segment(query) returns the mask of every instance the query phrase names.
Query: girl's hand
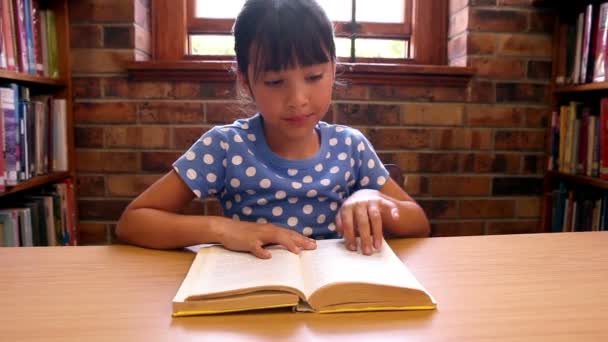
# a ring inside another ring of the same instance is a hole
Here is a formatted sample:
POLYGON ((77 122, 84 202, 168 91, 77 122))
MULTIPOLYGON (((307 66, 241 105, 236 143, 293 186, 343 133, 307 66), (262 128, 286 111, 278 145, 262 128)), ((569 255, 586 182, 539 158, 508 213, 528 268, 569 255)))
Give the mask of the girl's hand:
POLYGON ((368 189, 363 189, 356 192, 347 199, 336 216, 337 231, 343 235, 345 244, 347 248, 353 251, 357 250, 357 245, 356 236, 360 236, 361 249, 364 255, 372 255, 372 244, 374 249, 380 249, 383 237, 383 230, 382 217, 389 218, 398 219, 399 215, 399 211, 397 205, 383 196, 380 191, 368 189))
POLYGON ((310 250, 316 248, 316 241, 294 231, 271 224, 262 224, 250 222, 234 221, 229 227, 225 227, 220 234, 220 242, 226 248, 230 250, 237 251, 248 252, 259 258, 268 259, 272 257, 271 252, 262 247, 271 244, 278 244, 283 246, 290 251, 297 254, 303 249, 310 250))

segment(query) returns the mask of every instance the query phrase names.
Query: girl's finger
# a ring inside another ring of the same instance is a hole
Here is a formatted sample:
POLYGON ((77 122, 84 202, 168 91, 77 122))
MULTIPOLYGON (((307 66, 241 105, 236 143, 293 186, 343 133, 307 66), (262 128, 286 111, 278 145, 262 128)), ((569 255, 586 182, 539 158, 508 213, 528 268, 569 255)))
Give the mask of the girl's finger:
POLYGON ((356 205, 355 210, 355 220, 357 225, 357 229, 360 237, 360 241, 362 253, 369 256, 372 252, 372 243, 371 236, 370 225, 367 206, 369 205, 365 202, 361 202, 356 205))
POLYGON ((371 201, 368 206, 368 213, 369 219, 371 223, 371 230, 373 237, 373 245, 376 250, 380 249, 381 244, 383 236, 383 231, 381 214, 379 202, 375 201, 371 201))
POLYGON ((344 238, 344 242, 346 246, 349 250, 354 251, 357 249, 354 231, 353 217, 352 206, 343 206, 339 213, 341 222, 342 229, 342 233, 344 238))

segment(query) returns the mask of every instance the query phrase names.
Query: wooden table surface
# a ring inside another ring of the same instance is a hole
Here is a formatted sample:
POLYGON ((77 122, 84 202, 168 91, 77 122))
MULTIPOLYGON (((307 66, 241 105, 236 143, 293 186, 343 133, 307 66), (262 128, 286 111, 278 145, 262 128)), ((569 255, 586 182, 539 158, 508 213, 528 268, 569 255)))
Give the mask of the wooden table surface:
POLYGON ((269 341, 339 340, 358 341, 410 340, 460 341, 608 341, 608 233, 602 232, 407 239, 388 241, 395 251, 439 303, 435 311, 320 314, 294 313, 284 311, 175 318, 171 317, 171 302, 193 258, 193 253, 179 251, 158 251, 125 246, 0 248, 0 341, 208 341, 231 340, 269 341))

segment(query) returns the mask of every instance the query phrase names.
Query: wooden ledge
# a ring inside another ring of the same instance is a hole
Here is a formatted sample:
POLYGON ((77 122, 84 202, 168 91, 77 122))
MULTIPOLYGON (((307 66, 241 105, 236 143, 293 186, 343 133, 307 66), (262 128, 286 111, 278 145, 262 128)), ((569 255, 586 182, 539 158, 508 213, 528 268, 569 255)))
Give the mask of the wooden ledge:
MULTIPOLYGON (((463 67, 423 65, 381 64, 361 63, 338 63, 338 78, 353 84, 371 84, 394 85, 427 86, 460 87, 465 87, 475 72, 475 68, 463 67)), ((129 79, 136 81, 159 81, 230 82, 235 80, 233 69, 235 64, 231 61, 179 61, 177 62, 132 62, 127 65, 129 79)))

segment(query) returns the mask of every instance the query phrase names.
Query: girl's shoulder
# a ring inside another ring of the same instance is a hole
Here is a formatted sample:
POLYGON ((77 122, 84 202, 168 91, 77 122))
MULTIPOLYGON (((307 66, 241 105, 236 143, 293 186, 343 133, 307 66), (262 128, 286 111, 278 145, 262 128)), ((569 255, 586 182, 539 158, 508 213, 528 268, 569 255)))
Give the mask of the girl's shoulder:
POLYGON ((253 121, 257 117, 249 117, 251 118, 238 119, 231 123, 222 125, 218 125, 214 126, 205 133, 205 135, 212 136, 228 138, 233 137, 236 135, 246 134, 251 131, 253 125, 254 127, 253 121))

